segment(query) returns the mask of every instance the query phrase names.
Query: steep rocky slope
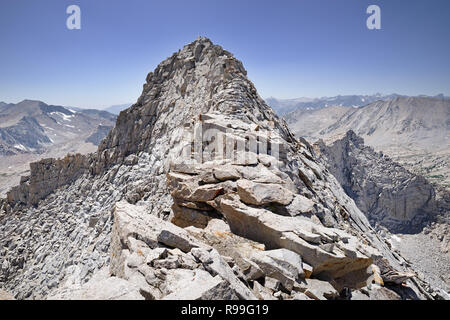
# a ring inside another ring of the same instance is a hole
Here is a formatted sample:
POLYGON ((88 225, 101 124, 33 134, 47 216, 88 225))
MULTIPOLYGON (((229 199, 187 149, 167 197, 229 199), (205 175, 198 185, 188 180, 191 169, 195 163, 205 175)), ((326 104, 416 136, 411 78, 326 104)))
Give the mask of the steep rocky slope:
POLYGON ((312 142, 322 139, 328 143, 342 138, 350 129, 363 138, 366 144, 388 155, 395 161, 416 174, 421 175, 434 184, 439 198, 444 198, 449 191, 450 177, 449 163, 450 159, 450 101, 448 97, 438 96, 440 97, 398 97, 385 101, 378 101, 359 108, 351 108, 344 112, 344 108, 334 107, 315 110, 298 110, 285 115, 291 129, 297 136, 306 138, 312 142))
POLYGON ((438 291, 424 292, 422 281, 407 268, 403 259, 390 249, 372 228, 364 215, 347 195, 334 177, 319 161, 308 143, 294 137, 287 127, 262 100, 247 77, 243 65, 228 52, 204 38, 199 38, 161 63, 147 78, 142 94, 134 105, 120 114, 115 127, 102 142, 95 154, 69 156, 60 160, 49 159, 32 164, 31 171, 1 204, 0 229, 1 258, 0 285, 18 298, 44 298, 61 299, 99 297, 110 300, 118 297, 154 299, 325 299, 348 298, 374 299, 427 298, 439 297, 438 291))
POLYGON ((421 277, 434 286, 440 287, 450 293, 450 222, 447 215, 447 220, 445 223, 439 222, 434 222, 429 226, 425 227, 423 232, 415 234, 398 234, 391 237, 390 242, 393 249, 399 251, 402 255, 413 267, 421 277))
POLYGON ((435 219, 436 210, 435 192, 431 184, 422 177, 413 174, 381 153, 377 153, 370 147, 365 146, 363 139, 350 130, 344 137, 327 146, 320 140, 316 145, 319 151, 325 158, 325 163, 327 167, 340 183, 348 195, 354 199, 357 205, 367 216, 373 226, 380 225, 393 232, 399 232, 408 233, 420 231, 427 223, 435 219))
POLYGON ((314 145, 325 159, 324 163, 342 185, 347 194, 353 198, 358 206, 366 215, 371 223, 389 243, 392 249, 401 253, 418 274, 435 286, 439 287, 448 292, 450 287, 449 270, 450 263, 449 242, 449 204, 443 197, 435 197, 434 187, 425 179, 410 172, 387 156, 376 152, 370 147, 365 146, 362 138, 356 135, 353 131, 349 131, 343 138, 335 141, 328 146, 321 140, 314 145))

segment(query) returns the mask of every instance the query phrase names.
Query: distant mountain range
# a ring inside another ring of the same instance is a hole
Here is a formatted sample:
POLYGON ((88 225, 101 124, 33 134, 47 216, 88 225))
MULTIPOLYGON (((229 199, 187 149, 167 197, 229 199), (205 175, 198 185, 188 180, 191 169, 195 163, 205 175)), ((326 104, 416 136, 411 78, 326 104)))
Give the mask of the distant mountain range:
POLYGON ((61 106, 49 105, 41 101, 29 100, 25 100, 16 104, 0 102, 0 155, 11 155, 30 152, 35 153, 40 153, 53 145, 60 144, 70 140, 77 139, 81 141, 87 140, 91 135, 95 135, 95 139, 88 140, 92 142, 98 142, 100 138, 98 131, 100 130, 101 138, 105 136, 106 126, 110 129, 114 126, 115 122, 116 116, 106 111, 91 109, 70 108, 61 106))
POLYGON ((441 95, 437 97, 398 97, 385 101, 377 101, 361 107, 336 106, 313 109, 298 109, 283 116, 296 136, 305 138, 311 142, 323 139, 327 144, 343 137, 350 129, 363 138, 366 144, 388 155, 415 173, 423 175, 430 181, 445 189, 450 189, 450 172, 448 164, 450 160, 450 99, 441 95))
POLYGON ((368 144, 374 146, 396 143, 407 143, 411 142, 429 145, 448 143, 448 136, 450 124, 450 99, 446 97, 406 97, 398 96, 386 101, 380 100, 361 107, 341 106, 335 106, 307 109, 297 109, 283 116, 296 135, 304 137, 314 141, 320 138, 326 138, 345 134, 348 130, 352 130, 365 139, 368 144))
POLYGON ((363 107, 351 109, 333 124, 319 132, 320 135, 329 136, 333 136, 346 133, 349 130, 353 130, 359 135, 365 139, 366 143, 372 146, 379 146, 395 144, 400 145, 408 144, 421 145, 425 147, 441 147, 449 144, 450 118, 450 99, 421 97, 398 97, 388 101, 378 101, 363 107))
POLYGON ((0 100, 0 113, 3 109, 3 108, 7 106, 8 104, 4 102, 1 102, 0 100))
POLYGON ((114 105, 109 107, 103 110, 109 112, 113 114, 117 115, 122 111, 128 108, 133 104, 131 103, 126 103, 128 104, 124 104, 114 105))
MULTIPOLYGON (((393 94, 385 95, 379 93, 372 95, 340 95, 332 97, 310 98, 305 97, 292 99, 279 99, 271 97, 266 99, 266 103, 270 105, 279 116, 282 116, 290 112, 297 110, 308 110, 334 106, 349 107, 358 107, 366 105, 379 100, 384 101, 390 100, 399 97, 407 97, 403 95, 393 94)), ((434 97, 443 98, 443 94, 440 94, 434 97)), ((422 95, 418 97, 427 97, 429 96, 422 95)))
POLYGON ((340 118, 348 112, 355 109, 354 107, 342 106, 333 106, 331 107, 326 107, 315 109, 298 109, 284 115, 284 118, 295 135, 308 139, 312 142, 320 138, 320 132, 337 122, 340 118))

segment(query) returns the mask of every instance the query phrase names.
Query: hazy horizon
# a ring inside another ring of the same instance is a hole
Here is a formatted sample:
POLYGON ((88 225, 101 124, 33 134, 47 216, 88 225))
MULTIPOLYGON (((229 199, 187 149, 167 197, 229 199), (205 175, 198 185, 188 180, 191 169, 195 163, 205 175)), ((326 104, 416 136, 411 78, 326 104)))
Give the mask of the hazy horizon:
POLYGON ((282 3, 251 0, 244 2, 234 0, 224 3, 195 0, 190 2, 178 1, 173 2, 132 0, 126 2, 55 0, 28 2, 5 0, 0 3, 0 36, 4 50, 0 50, 0 101, 19 102, 25 99, 39 100, 49 104, 102 109, 112 105, 132 103, 138 99, 147 75, 162 61, 202 34, 235 55, 242 62, 261 97, 284 99, 346 95, 371 95, 377 92, 394 93, 408 96, 450 94, 450 42, 444 40, 450 24, 447 14, 450 9, 450 2, 441 0, 416 0, 405 3, 398 1, 376 1, 381 10, 381 30, 369 30, 366 25, 367 7, 375 1, 360 0, 286 1, 282 3), (81 30, 70 30, 66 28, 67 6, 77 4, 81 10, 81 30), (227 19, 218 19, 218 13, 227 19))
MULTIPOLYGON (((406 95, 395 92, 387 93, 383 93, 378 92, 370 94, 360 94, 356 93, 348 94, 340 94, 333 96, 330 95, 313 97, 300 96, 287 98, 282 98, 270 96, 271 97, 262 97, 265 101, 269 99, 275 99, 281 101, 287 100, 306 99, 319 99, 330 98, 340 96, 373 96, 377 95, 384 96, 395 95, 413 97, 419 97, 423 96, 427 97, 432 98, 443 95, 446 99, 450 98, 450 97, 442 93, 437 94, 432 96, 423 94, 415 95, 406 95)), ((94 107, 86 107, 74 105, 49 103, 49 102, 37 99, 27 98, 12 102, 13 101, 5 101, 0 98, 0 103, 15 104, 28 100, 33 101, 39 101, 44 103, 48 105, 55 105, 70 108, 90 109, 105 110, 112 107, 115 107, 134 104, 137 101, 131 101, 127 103, 116 103, 111 105, 94 107)))

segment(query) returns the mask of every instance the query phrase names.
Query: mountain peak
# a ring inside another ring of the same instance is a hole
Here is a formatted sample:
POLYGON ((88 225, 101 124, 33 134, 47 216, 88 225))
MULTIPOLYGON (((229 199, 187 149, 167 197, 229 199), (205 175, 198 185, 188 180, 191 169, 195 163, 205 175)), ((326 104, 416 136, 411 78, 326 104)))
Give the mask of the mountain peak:
POLYGON ((25 99, 21 101, 17 104, 19 105, 24 104, 31 105, 29 104, 38 105, 47 105, 43 102, 38 100, 29 99, 25 99))
POLYGON ((159 64, 154 71, 148 74, 141 95, 135 104, 121 113, 117 121, 116 127, 100 147, 100 153, 107 149, 114 149, 118 157, 144 150, 153 143, 155 135, 161 136, 170 136, 173 131, 203 114, 210 113, 219 113, 224 116, 233 115, 248 123, 253 123, 263 128, 274 129, 285 136, 289 136, 285 127, 272 110, 258 94, 254 85, 247 77, 247 73, 242 63, 229 52, 204 37, 199 37, 159 64))
MULTIPOLYGON (((193 295, 165 285, 173 283, 192 283, 201 297, 257 299, 252 289, 261 286, 256 280, 274 276, 289 299, 296 297, 295 280, 306 276, 303 268, 278 268, 293 261, 299 267, 303 262, 312 279, 321 274, 338 287, 357 289, 369 279, 368 266, 378 263, 377 275, 402 269, 400 263, 372 229, 364 215, 348 197, 337 181, 315 156, 307 142, 296 140, 285 125, 263 101, 246 75, 243 65, 228 52, 204 38, 199 38, 165 60, 148 77, 141 96, 135 105, 120 113, 115 127, 103 141, 96 153, 89 155, 73 155, 60 159, 45 159, 31 165, 30 176, 21 179, 21 184, 8 192, 5 215, 20 210, 28 210, 27 214, 15 215, 11 227, 0 229, 12 239, 20 239, 15 248, 8 249, 5 261, 15 261, 24 254, 19 248, 31 248, 29 252, 43 251, 46 260, 35 259, 29 264, 8 266, 7 289, 12 288, 21 297, 51 296, 49 289, 59 289, 73 279, 79 283, 95 280, 100 268, 131 285, 144 297, 154 299, 192 299, 193 295), (166 262, 151 265, 139 260, 130 270, 131 258, 163 246, 185 261, 188 269, 178 266, 165 273, 165 281, 146 281, 139 269, 157 276, 166 262), (34 226, 36 216, 54 227, 16 236, 14 232, 27 223, 34 226), (248 263, 245 257, 251 257, 259 275, 242 282, 235 274, 248 274, 248 263), (77 278, 53 280, 56 273, 75 274, 77 278), (202 278, 219 281, 198 287, 198 273, 202 278), (221 293, 210 290, 223 283, 232 290, 221 293), (278 266, 265 268, 267 259, 279 261, 278 266), (231 257, 236 271, 232 270, 223 256, 231 257), (96 246, 86 246, 83 239, 93 239, 96 246), (47 272, 35 272, 49 265, 55 267, 47 272), (69 257, 75 257, 70 267, 64 263, 69 257), (288 272, 273 274, 274 268, 288 272), (237 251, 232 248, 244 248, 245 253, 237 251), (75 230, 68 237, 67 229, 75 230), (225 232, 228 237, 216 236, 225 232)), ((317 285, 307 279, 306 288, 312 292, 317 285)), ((340 289, 331 289, 333 298, 339 296, 340 289)), ((334 288, 330 283, 317 284, 334 288)))
POLYGON ((205 37, 198 37, 196 40, 186 45, 181 49, 170 57, 161 62, 154 71, 149 73, 147 77, 147 84, 152 80, 157 81, 162 81, 173 76, 176 71, 180 69, 186 69, 186 71, 196 68, 198 64, 202 65, 203 71, 213 70, 219 74, 224 74, 225 70, 221 69, 220 66, 225 67, 225 65, 221 65, 217 62, 225 63, 229 60, 228 62, 238 65, 236 69, 246 77, 247 73, 241 62, 234 58, 233 54, 223 49, 221 46, 213 44, 211 40, 205 37), (205 61, 205 56, 209 59, 205 63, 201 63, 205 61))

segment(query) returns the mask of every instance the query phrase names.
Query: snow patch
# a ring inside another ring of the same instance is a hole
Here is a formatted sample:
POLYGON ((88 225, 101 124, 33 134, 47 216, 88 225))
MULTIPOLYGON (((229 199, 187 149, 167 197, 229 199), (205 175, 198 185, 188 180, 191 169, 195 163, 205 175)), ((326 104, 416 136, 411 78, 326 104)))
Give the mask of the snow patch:
POLYGON ((64 121, 71 121, 71 117, 72 118, 76 115, 72 114, 73 115, 67 115, 63 113, 59 112, 52 112, 49 114, 53 115, 57 115, 62 118, 63 118, 64 121))
POLYGON ((21 144, 18 144, 14 145, 14 148, 24 151, 25 151, 29 150, 24 146, 21 144))

